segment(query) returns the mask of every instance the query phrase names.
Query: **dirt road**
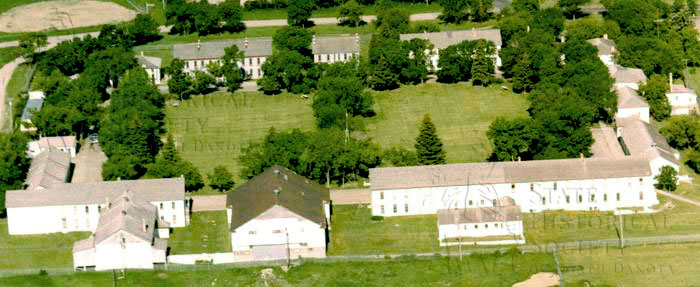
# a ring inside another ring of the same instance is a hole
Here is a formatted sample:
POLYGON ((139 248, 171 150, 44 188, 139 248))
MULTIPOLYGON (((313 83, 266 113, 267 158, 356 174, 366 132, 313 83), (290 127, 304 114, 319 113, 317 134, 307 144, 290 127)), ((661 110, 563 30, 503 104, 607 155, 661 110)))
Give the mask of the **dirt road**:
POLYGON ((5 102, 7 87, 14 71, 17 67, 17 66, 25 61, 24 58, 20 57, 5 65, 0 69, 0 127, 4 127, 5 121, 10 118, 9 111, 6 111, 5 102))

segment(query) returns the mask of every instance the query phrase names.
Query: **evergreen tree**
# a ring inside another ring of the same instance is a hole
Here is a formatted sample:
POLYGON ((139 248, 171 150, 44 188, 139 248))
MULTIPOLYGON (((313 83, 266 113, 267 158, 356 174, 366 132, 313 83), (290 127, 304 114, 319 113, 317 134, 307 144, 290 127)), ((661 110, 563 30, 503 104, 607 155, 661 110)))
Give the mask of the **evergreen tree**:
POLYGON ((471 72, 474 85, 479 85, 488 86, 490 83, 493 77, 494 68, 493 59, 487 52, 487 47, 486 42, 480 40, 476 47, 474 54, 474 59, 471 68, 471 72))
POLYGON ((374 90, 388 90, 397 88, 399 85, 398 74, 392 72, 390 68, 389 64, 385 57, 381 55, 377 64, 374 68, 374 70, 370 79, 370 84, 374 90))
POLYGON ((426 114, 422 122, 419 135, 416 139, 415 147, 419 163, 422 165, 427 165, 442 164, 446 163, 446 158, 442 143, 437 134, 435 126, 432 122, 429 114, 426 114))
POLYGON ((528 54, 521 54, 520 58, 515 65, 512 72, 513 74, 512 82, 513 84, 513 91, 517 93, 523 92, 529 92, 532 88, 532 81, 531 79, 532 75, 532 71, 530 65, 530 60, 528 54))

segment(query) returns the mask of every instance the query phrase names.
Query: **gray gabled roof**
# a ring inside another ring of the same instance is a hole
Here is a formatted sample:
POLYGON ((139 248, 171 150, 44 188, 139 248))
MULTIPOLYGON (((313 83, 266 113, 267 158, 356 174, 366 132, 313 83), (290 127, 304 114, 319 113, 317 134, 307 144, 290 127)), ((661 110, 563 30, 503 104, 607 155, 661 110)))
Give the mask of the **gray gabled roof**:
POLYGON ((145 68, 150 69, 157 69, 161 68, 161 64, 162 62, 160 58, 156 57, 147 56, 139 55, 140 56, 136 56, 136 58, 139 64, 140 65, 145 68))
POLYGON ((474 29, 470 30, 463 30, 439 32, 423 33, 401 34, 400 37, 401 40, 410 40, 416 38, 428 40, 438 49, 443 49, 449 46, 461 43, 466 40, 473 40, 484 39, 492 42, 499 47, 502 45, 500 31, 499 29, 474 29))
POLYGON ((55 184, 48 189, 39 191, 21 190, 7 191, 6 198, 6 204, 7 208, 13 208, 47 206, 79 205, 100 204, 105 204, 107 199, 112 198, 127 189, 135 193, 148 202, 185 200, 184 178, 180 177, 178 178, 126 180, 102 182, 80 183, 71 183, 55 184))
POLYGON ((622 139, 629 152, 630 156, 637 156, 646 157, 649 161, 657 157, 662 157, 667 160, 676 164, 680 164, 679 160, 674 155, 678 152, 671 147, 663 136, 659 133, 655 127, 642 121, 637 118, 622 118, 615 120, 620 131, 622 139))
POLYGON ((260 215, 274 206, 280 206, 298 215, 322 226, 326 226, 326 221, 323 202, 330 202, 329 191, 320 185, 301 176, 290 170, 280 166, 273 166, 236 189, 227 195, 227 207, 232 208, 231 231, 235 231, 237 228, 260 215))
POLYGON ((498 205, 491 207, 461 208, 441 209, 437 210, 438 225, 463 224, 470 223, 500 222, 511 221, 518 221, 522 220, 521 209, 514 201, 512 198, 506 196, 498 200, 498 205))
POLYGON ((27 190, 47 189, 57 184, 64 183, 66 182, 70 167, 70 155, 54 148, 51 147, 46 150, 35 157, 32 161, 27 176, 26 182, 27 186, 27 190))
POLYGON ((647 102, 640 96, 638 94, 635 90, 626 86, 616 87, 616 91, 618 98, 618 109, 631 108, 648 108, 649 106, 647 102))
POLYGON ((360 49, 359 36, 342 36, 320 37, 316 37, 315 35, 312 41, 312 46, 313 54, 317 55, 320 54, 351 53, 355 54, 360 53, 360 49))
POLYGON ((607 55, 611 55, 615 52, 615 48, 616 46, 614 42, 614 41, 604 38, 593 38, 595 39, 590 39, 586 41, 591 44, 597 48, 599 57, 600 56, 607 55))
POLYGON ((616 83, 633 83, 646 82, 647 78, 644 73, 641 69, 633 68, 628 68, 615 64, 611 65, 608 65, 608 69, 610 74, 612 78, 614 78, 616 83))
POLYGON ((371 190, 404 189, 430 187, 518 183, 609 178, 619 178, 645 176, 651 175, 649 164, 644 158, 634 157, 625 157, 623 158, 594 158, 574 159, 540 160, 509 162, 469 163, 422 166, 376 168, 370 169, 371 190))
POLYGON ((156 207, 143 199, 137 193, 127 190, 110 199, 108 206, 100 215, 98 226, 94 234, 94 244, 97 245, 119 231, 123 231, 150 243, 154 237, 154 233, 157 217, 157 212, 156 207))
POLYGON ((173 47, 173 54, 174 58, 185 60, 187 60, 221 59, 224 55, 224 49, 233 45, 237 45, 240 50, 243 51, 245 57, 266 57, 272 55, 272 38, 252 38, 250 39, 243 39, 222 41, 204 42, 198 43, 176 44, 173 47))
POLYGON ((594 141, 593 145, 591 147, 592 157, 624 157, 625 155, 620 145, 616 134, 613 128, 603 124, 601 127, 591 129, 594 141))
POLYGON ((28 99, 22 113, 21 120, 22 121, 30 121, 32 117, 32 113, 40 111, 42 107, 44 100, 43 98, 40 98, 36 99, 28 99))

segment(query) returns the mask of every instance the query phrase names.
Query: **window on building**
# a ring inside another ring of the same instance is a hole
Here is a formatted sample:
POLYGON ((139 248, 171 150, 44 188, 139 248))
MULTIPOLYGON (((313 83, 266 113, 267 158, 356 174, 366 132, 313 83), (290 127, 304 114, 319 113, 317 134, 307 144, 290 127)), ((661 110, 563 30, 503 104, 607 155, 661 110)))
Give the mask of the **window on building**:
POLYGON ((582 201, 582 195, 579 195, 578 198, 578 202, 581 203, 582 201))
POLYGON ((259 65, 260 65, 260 58, 256 58, 256 64, 259 65))
POLYGON ((557 182, 554 182, 553 185, 553 189, 556 190, 557 190, 557 182))
POLYGON ((384 198, 384 192, 380 192, 380 200, 383 200, 384 198))
POLYGON ((395 203, 393 206, 393 213, 397 213, 397 206, 395 203))
POLYGON ((483 199, 481 199, 480 202, 481 205, 483 206, 485 203, 483 199))
POLYGON ((492 204, 494 207, 497 206, 497 201, 498 200, 494 199, 492 200, 492 204))
POLYGON ((488 224, 485 224, 485 229, 488 229, 488 224))
POLYGON ((643 200, 643 192, 640 191, 639 194, 639 200, 643 200))
POLYGON ((469 225, 465 224, 463 229, 466 230, 467 230, 468 226, 469 225))
POLYGON ((534 183, 530 183, 530 190, 533 191, 534 191, 534 183))
POLYGON ((172 215, 172 222, 170 223, 175 224, 176 224, 176 215, 172 215))
POLYGON ((641 187, 643 184, 643 178, 639 178, 639 183, 641 187))
POLYGON ((273 230, 272 233, 277 234, 281 233, 281 230, 277 229, 279 230, 273 230))
POLYGON ((616 196, 616 200, 619 201, 620 201, 620 193, 617 193, 616 196))
POLYGON ((511 189, 515 190, 513 189, 515 189, 515 184, 511 184, 511 189))
POLYGON ((383 214, 385 213, 384 205, 381 205, 380 208, 380 213, 383 214))
POLYGON ((171 202, 171 208, 174 209, 175 209, 175 204, 176 206, 175 202, 171 202))
POLYGON ((468 200, 470 201, 468 202, 469 206, 472 206, 473 204, 472 200, 468 200))
POLYGON ((101 206, 98 205, 98 213, 102 212, 101 211, 101 206))
POLYGON ((605 194, 604 192, 603 198, 604 202, 607 202, 607 197, 608 197, 606 192, 605 194))
POLYGON ((590 202, 595 202, 595 194, 591 194, 590 198, 590 202))
POLYGON ((246 58, 247 65, 250 66, 251 64, 251 58, 246 58))
POLYGON ((162 209, 163 209, 163 205, 164 206, 162 202, 159 204, 159 208, 162 209))
POLYGON ((569 204, 570 202, 570 196, 568 195, 566 195, 565 200, 566 198, 566 203, 569 204))
POLYGON ((546 203, 546 198, 544 195, 542 198, 542 204, 545 205, 546 203))
POLYGON ((88 214, 89 214, 89 206, 85 206, 85 213, 88 214))
POLYGON ((474 227, 476 229, 478 229, 478 224, 475 224, 474 227))
POLYGON ((341 54, 341 60, 345 60, 345 54, 341 54))
POLYGON ((308 243, 304 242, 303 242, 299 244, 301 245, 300 246, 304 247, 308 246, 308 243))
POLYGON ((405 212, 408 213, 409 211, 409 205, 407 204, 405 204, 405 212))
POLYGON ((249 235, 254 235, 258 232, 255 231, 249 231, 249 235))
POLYGON ((62 219, 62 221, 63 229, 67 229, 67 220, 64 216, 62 219))

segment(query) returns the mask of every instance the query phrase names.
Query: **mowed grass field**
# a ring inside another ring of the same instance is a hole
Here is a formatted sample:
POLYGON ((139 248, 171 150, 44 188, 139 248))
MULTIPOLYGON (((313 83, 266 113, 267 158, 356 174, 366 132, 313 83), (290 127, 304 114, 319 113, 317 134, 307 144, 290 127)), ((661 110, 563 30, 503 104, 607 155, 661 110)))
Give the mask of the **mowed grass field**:
POLYGON ((684 245, 669 245, 630 247, 623 249, 602 249, 575 251, 568 253, 560 253, 561 262, 562 266, 580 266, 580 270, 564 273, 566 286, 570 286, 572 282, 589 281, 595 286, 658 286, 679 287, 696 286, 700 285, 700 267, 697 263, 698 252, 700 244, 688 244, 684 245))
MULTIPOLYGON (((400 145, 412 149, 421 119, 427 113, 431 114, 439 135, 443 141, 449 162, 484 161, 491 149, 485 133, 490 123, 498 116, 509 117, 526 116, 527 103, 524 96, 511 94, 496 87, 475 87, 468 84, 427 84, 416 86, 409 86, 388 92, 373 92, 377 116, 366 120, 367 136, 372 138, 384 148, 400 145)), ((316 128, 310 101, 293 95, 265 96, 260 93, 240 93, 232 94, 218 93, 213 95, 198 96, 184 102, 178 107, 167 108, 166 127, 178 143, 183 157, 196 165, 204 175, 209 172, 217 165, 223 165, 229 168, 235 175, 239 175, 240 166, 237 161, 241 149, 251 141, 261 141, 271 126, 279 131, 297 128, 308 132, 316 128)))
POLYGON ((227 224, 226 211, 208 211, 206 212, 193 212, 190 217, 190 222, 188 226, 184 228, 173 228, 168 243, 170 250, 170 255, 189 254, 230 252, 231 250, 230 232, 227 224))
POLYGON ((332 226, 330 233, 330 242, 328 248, 328 255, 349 255, 372 254, 413 254, 423 252, 439 252, 436 215, 387 217, 382 220, 371 220, 371 210, 365 205, 337 205, 333 207, 332 226))
POLYGON ((509 287, 516 283, 524 280, 538 271, 554 271, 553 258, 548 254, 522 254, 516 252, 504 254, 478 254, 461 258, 430 257, 418 258, 408 257, 389 260, 367 261, 305 262, 301 265, 292 267, 288 272, 283 272, 277 267, 272 267, 272 276, 261 276, 261 270, 266 267, 242 268, 223 268, 219 266, 206 267, 177 272, 149 271, 128 271, 123 279, 116 279, 114 283, 112 272, 75 273, 67 275, 45 276, 37 275, 0 278, 0 286, 6 287, 23 286, 70 286, 79 287, 128 286, 132 287, 149 286, 189 287, 194 286, 244 286, 315 287, 319 286, 336 287, 414 287, 436 286, 475 287, 479 286, 500 287, 509 287))
POLYGON ((8 232, 7 219, 0 219, 0 270, 5 269, 46 268, 72 268, 72 251, 73 243, 89 237, 90 232, 73 232, 65 234, 58 233, 39 235, 16 235, 10 236, 8 232))

